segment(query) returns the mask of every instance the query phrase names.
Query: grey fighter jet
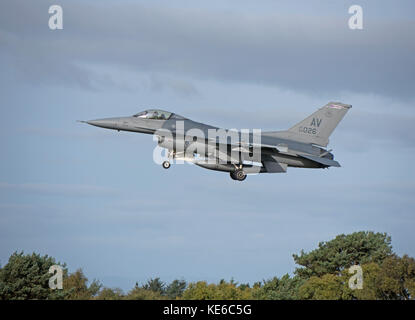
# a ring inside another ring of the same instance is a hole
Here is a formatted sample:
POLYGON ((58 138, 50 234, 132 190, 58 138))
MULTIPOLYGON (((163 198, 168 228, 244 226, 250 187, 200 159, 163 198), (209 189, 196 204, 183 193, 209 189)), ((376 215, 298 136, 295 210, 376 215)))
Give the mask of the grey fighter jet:
POLYGON ((155 109, 146 110, 132 116, 82 121, 94 126, 121 131, 128 131, 156 135, 158 146, 167 149, 168 156, 161 166, 166 169, 170 168, 172 159, 188 161, 204 168, 218 171, 229 172, 232 179, 239 181, 245 180, 247 174, 260 173, 282 173, 287 171, 287 167, 314 168, 340 167, 330 150, 325 149, 329 142, 329 137, 351 106, 338 102, 330 102, 300 122, 285 131, 270 131, 264 132, 257 130, 250 131, 222 129, 191 120, 171 112, 155 109))

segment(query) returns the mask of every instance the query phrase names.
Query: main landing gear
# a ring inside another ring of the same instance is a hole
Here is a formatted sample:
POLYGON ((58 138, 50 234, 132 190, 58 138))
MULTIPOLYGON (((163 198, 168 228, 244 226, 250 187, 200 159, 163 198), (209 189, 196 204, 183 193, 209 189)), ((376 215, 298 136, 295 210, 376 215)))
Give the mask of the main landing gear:
POLYGON ((244 173, 242 169, 237 169, 237 170, 230 172, 230 177, 234 180, 241 181, 245 180, 247 175, 244 173))

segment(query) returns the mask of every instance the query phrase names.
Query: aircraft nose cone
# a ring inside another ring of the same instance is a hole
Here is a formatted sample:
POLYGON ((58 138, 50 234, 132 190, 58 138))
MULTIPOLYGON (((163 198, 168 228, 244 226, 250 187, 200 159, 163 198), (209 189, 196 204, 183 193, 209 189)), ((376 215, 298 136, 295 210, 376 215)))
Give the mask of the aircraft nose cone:
POLYGON ((99 119, 86 121, 88 124, 99 127, 111 129, 117 129, 119 120, 118 118, 108 118, 106 119, 99 119))

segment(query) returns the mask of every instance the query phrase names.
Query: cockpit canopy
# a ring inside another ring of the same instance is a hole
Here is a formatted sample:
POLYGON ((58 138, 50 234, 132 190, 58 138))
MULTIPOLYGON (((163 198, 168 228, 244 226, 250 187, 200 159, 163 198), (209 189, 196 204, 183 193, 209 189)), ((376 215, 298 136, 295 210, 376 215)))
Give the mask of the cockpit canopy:
POLYGON ((149 110, 143 111, 132 116, 134 117, 142 119, 162 120, 175 119, 186 119, 183 117, 170 112, 157 109, 153 109, 149 110))

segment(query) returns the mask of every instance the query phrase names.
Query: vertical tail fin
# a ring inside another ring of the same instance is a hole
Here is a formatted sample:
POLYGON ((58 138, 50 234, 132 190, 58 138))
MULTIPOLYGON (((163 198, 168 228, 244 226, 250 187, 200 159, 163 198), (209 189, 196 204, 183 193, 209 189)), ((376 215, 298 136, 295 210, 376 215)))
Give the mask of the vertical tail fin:
POLYGON ((294 139, 306 143, 310 143, 326 147, 329 141, 329 137, 347 112, 352 106, 338 102, 330 102, 319 109, 308 117, 287 130, 284 131, 269 133, 273 136, 290 139, 294 139))

